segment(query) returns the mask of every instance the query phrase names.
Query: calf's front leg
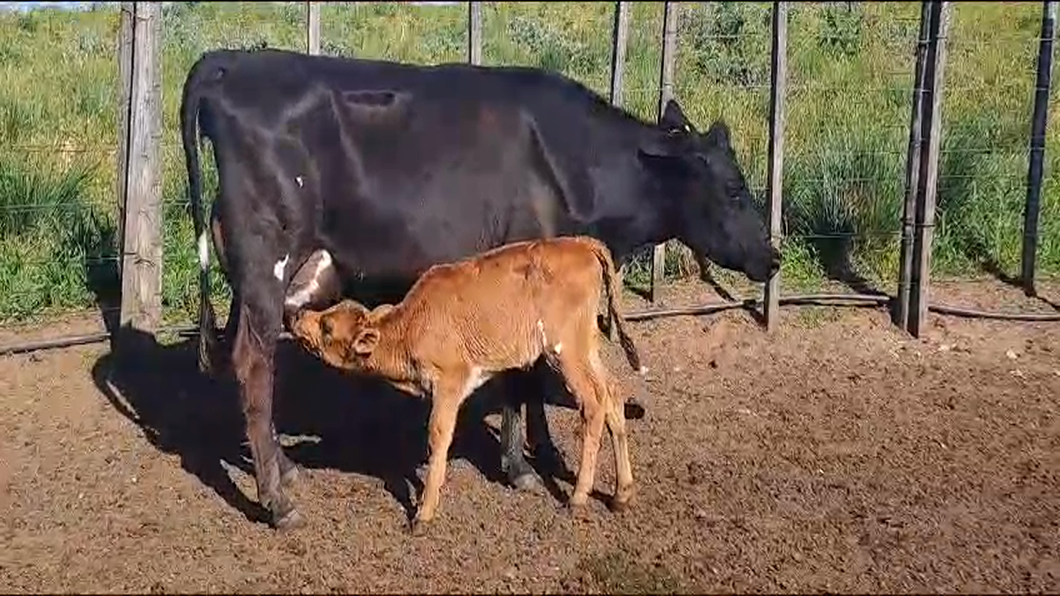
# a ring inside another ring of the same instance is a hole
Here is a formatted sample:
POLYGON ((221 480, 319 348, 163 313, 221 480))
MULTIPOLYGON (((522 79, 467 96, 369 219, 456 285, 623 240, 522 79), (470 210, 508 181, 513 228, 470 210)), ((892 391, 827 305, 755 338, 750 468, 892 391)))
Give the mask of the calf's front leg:
POLYGON ((428 471, 419 507, 411 525, 410 530, 413 535, 421 535, 425 533, 427 525, 434 519, 440 500, 440 491, 446 475, 448 454, 455 430, 459 407, 466 396, 467 374, 458 379, 442 381, 434 392, 428 426, 428 446, 429 450, 428 471))

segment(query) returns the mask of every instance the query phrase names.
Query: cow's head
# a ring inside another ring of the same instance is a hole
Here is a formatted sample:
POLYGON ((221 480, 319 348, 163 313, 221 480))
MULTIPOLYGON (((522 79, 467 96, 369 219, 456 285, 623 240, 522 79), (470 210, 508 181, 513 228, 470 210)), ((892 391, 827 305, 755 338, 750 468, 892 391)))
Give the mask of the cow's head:
POLYGON ((768 280, 779 268, 781 255, 771 244, 765 220, 755 207, 730 142, 728 126, 717 120, 705 134, 696 130, 675 101, 669 100, 659 125, 666 135, 641 147, 639 154, 640 161, 659 181, 664 197, 664 218, 670 222, 675 236, 693 250, 725 268, 742 272, 754 281, 761 282, 768 280))
POLYGON ((347 370, 361 370, 374 351, 380 339, 380 333, 377 326, 379 319, 392 309, 392 305, 384 304, 370 311, 364 306, 352 300, 345 300, 323 311, 304 309, 295 315, 291 327, 292 333, 300 345, 310 353, 318 357, 330 366, 347 370))

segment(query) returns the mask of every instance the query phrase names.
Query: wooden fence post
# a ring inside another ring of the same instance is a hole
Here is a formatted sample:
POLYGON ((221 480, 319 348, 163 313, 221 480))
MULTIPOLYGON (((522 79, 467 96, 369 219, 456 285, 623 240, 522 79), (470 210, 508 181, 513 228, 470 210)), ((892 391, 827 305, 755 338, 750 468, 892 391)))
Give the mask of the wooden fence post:
POLYGON ((122 274, 122 287, 120 325, 151 334, 158 328, 161 318, 162 249, 160 207, 161 190, 160 153, 161 127, 161 63, 160 48, 162 17, 161 2, 132 2, 131 15, 133 39, 130 64, 128 137, 123 184, 124 188, 122 274))
POLYGON ((931 1, 922 0, 919 30, 915 52, 916 56, 907 156, 904 206, 903 204, 902 229, 897 296, 893 317, 894 323, 904 331, 909 332, 910 308, 910 286, 913 273, 913 249, 914 223, 918 203, 919 181, 922 137, 921 130, 924 108, 923 96, 926 84, 925 79, 931 12, 931 1))
POLYGON ((310 1, 306 3, 307 13, 306 32, 307 53, 311 55, 319 55, 321 48, 320 8, 319 2, 310 1))
MULTIPOLYGON (((610 103, 615 106, 621 106, 623 102, 624 80, 624 70, 626 58, 630 12, 629 2, 619 1, 615 3, 614 25, 612 43, 612 53, 610 87, 610 103)), ((624 278, 626 271, 626 263, 619 263, 617 274, 617 283, 620 293, 624 287, 624 278)), ((609 339, 615 340, 615 327, 612 323, 607 329, 609 339)))
POLYGON ((468 29, 468 59, 471 65, 482 65, 482 25, 481 2, 469 2, 468 29))
MULTIPOLYGON (((124 222, 126 205, 126 182, 129 141, 131 79, 133 52, 135 9, 135 2, 122 2, 120 8, 120 22, 118 44, 118 121, 118 135, 117 168, 115 175, 115 192, 119 209, 119 222, 124 222)), ((119 226, 117 233, 117 246, 120 254, 124 246, 124 226, 119 226)), ((123 258, 117 258, 118 277, 122 278, 123 258)))
POLYGON ((1021 280, 1026 295, 1035 295, 1035 275, 1039 225, 1040 198, 1042 182, 1049 97, 1051 84, 1053 49, 1058 1, 1044 1, 1039 48, 1030 148, 1026 203, 1024 215, 1021 280))
MULTIPOLYGON (((787 65, 787 37, 788 3, 776 0, 773 4, 772 29, 771 83, 768 174, 767 187, 770 204, 769 221, 771 241, 778 244, 781 237, 784 143, 785 105, 787 65)), ((764 312, 767 331, 774 331, 779 317, 780 271, 766 283, 764 294, 764 312)))
MULTIPOLYGON (((657 120, 662 118, 666 104, 673 96, 673 83, 677 33, 678 27, 678 6, 676 2, 666 1, 664 5, 663 42, 661 61, 660 89, 657 120)), ((665 270, 665 244, 657 244, 653 250, 653 254, 649 300, 654 303, 657 297, 657 291, 663 282, 665 270)))
POLYGON ((913 248, 915 267, 913 271, 911 294, 911 315, 909 331, 914 337, 920 337, 926 324, 928 305, 931 265, 931 255, 936 206, 938 173, 938 160, 941 142, 942 100, 944 89, 945 53, 949 24, 950 2, 931 2, 930 33, 925 75, 924 106, 922 132, 924 146, 921 152, 917 216, 915 224, 916 231, 913 248))
POLYGON ((624 78, 624 71, 627 49, 628 31, 630 16, 629 2, 615 2, 615 13, 613 34, 610 91, 610 101, 612 105, 621 106, 623 102, 624 78))

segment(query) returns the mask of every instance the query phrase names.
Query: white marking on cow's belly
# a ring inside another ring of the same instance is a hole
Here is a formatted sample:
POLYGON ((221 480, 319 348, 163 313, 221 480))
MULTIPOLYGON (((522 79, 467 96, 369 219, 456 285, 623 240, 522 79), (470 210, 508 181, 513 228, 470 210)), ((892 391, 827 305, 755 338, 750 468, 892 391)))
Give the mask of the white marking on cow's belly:
POLYGON ((333 261, 328 251, 323 249, 319 251, 319 257, 316 263, 312 277, 306 284, 300 287, 293 293, 286 297, 285 302, 288 306, 300 308, 312 300, 320 287, 319 281, 324 273, 333 266, 333 261))
POLYGON ((209 259, 208 240, 206 231, 204 230, 199 236, 197 240, 198 246, 198 257, 201 270, 206 271, 209 267, 209 259))
POLYGON ((289 255, 285 255, 285 257, 277 262, 274 266, 273 272, 276 279, 282 282, 284 279, 284 274, 289 255))

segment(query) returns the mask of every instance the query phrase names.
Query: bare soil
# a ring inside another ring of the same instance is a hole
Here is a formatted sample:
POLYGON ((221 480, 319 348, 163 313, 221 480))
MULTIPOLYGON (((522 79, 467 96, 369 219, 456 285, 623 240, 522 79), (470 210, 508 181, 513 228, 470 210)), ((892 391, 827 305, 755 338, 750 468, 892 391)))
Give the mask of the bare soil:
MULTIPOLYGON (((563 507, 572 487, 570 472, 542 470, 548 481, 539 493, 515 493, 501 481, 497 435, 499 412, 487 392, 470 403, 459 423, 438 520, 423 538, 406 534, 406 521, 420 489, 425 459, 426 405, 373 383, 336 373, 287 346, 280 353, 278 425, 291 456, 304 470, 292 493, 310 523, 294 533, 276 533, 261 521, 236 397, 230 385, 197 377, 194 341, 163 345, 147 341, 119 368, 106 344, 0 357, 0 590, 7 592, 513 592, 746 591, 921 592, 1060 592, 1060 325, 931 316, 926 336, 916 341, 896 329, 883 309, 790 307, 777 331, 768 335, 746 311, 632 323, 632 332, 650 372, 645 380, 632 376, 616 345, 606 346, 612 371, 647 407, 647 417, 629 423, 633 469, 638 491, 633 507, 622 515, 609 512, 602 499, 613 491, 613 461, 608 440, 601 447, 596 499, 587 518, 574 520, 563 507)), ((996 283, 935 285, 933 298, 980 308, 1055 310, 996 283)), ((548 406, 552 434, 571 471, 577 466, 576 411, 561 405, 548 406)), ((666 287, 661 302, 671 306, 718 299, 703 283, 690 282, 666 287)), ((626 308, 642 308, 645 302, 629 294, 626 308)), ((20 338, 47 332, 19 330, 20 338)))

